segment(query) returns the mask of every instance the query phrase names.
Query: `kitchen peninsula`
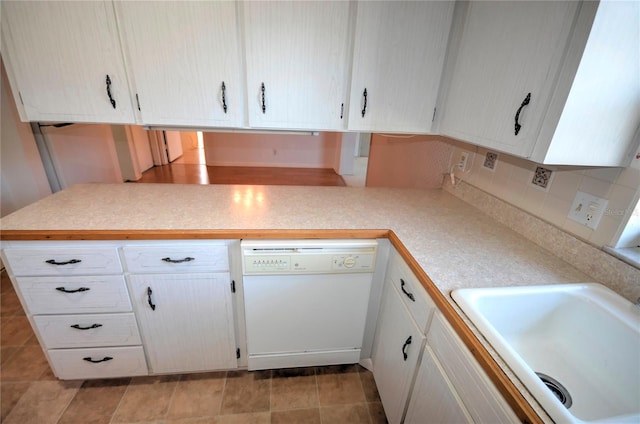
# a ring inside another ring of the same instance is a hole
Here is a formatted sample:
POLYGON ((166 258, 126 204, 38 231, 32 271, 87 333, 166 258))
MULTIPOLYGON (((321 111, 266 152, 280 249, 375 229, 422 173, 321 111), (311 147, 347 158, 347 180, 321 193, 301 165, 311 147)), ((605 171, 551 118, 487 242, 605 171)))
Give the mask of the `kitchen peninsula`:
POLYGON ((544 412, 464 316, 449 295, 451 290, 464 287, 509 286, 594 281, 587 275, 445 190, 430 190, 329 187, 183 185, 148 184, 88 184, 75 186, 50 196, 3 218, 0 222, 3 241, 86 240, 138 240, 346 238, 387 238, 408 264, 438 308, 451 324, 521 420, 530 422, 549 421, 544 412))

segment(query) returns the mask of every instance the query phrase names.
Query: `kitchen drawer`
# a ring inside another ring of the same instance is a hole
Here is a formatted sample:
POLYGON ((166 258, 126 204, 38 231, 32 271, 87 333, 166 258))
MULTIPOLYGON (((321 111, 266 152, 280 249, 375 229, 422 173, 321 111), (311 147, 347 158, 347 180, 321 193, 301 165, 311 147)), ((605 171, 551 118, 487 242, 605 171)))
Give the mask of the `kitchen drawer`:
POLYGON ((229 267, 228 249, 226 245, 214 244, 212 245, 186 245, 178 246, 174 245, 158 246, 125 246, 123 250, 127 272, 132 273, 167 273, 223 271, 227 271, 229 267))
POLYGON ((112 312, 130 312, 132 308, 129 296, 123 276, 75 276, 71 277, 17 277, 16 281, 21 294, 27 305, 29 314, 33 315, 40 314, 55 314, 112 312))
POLYGON ((117 314, 64 315, 40 315, 33 318, 39 333, 47 349, 66 348, 94 347, 141 345, 141 341, 134 313, 122 313, 117 314))
POLYGON ((117 274, 122 272, 122 268, 116 247, 85 248, 71 247, 58 247, 54 248, 40 248, 34 249, 10 248, 3 250, 12 274, 18 276, 40 276, 49 275, 53 276, 64 275, 94 275, 117 274))
POLYGON ((55 374, 59 379, 81 379, 104 378, 147 375, 148 371, 142 346, 129 346, 125 347, 91 348, 85 349, 56 349, 48 350, 50 361, 55 374))
POLYGON ((434 316, 427 338, 428 343, 464 404, 475 422, 508 423, 520 422, 517 417, 477 362, 469 350, 439 311, 434 316))
POLYGON ((403 302, 409 310, 422 332, 426 334, 432 316, 435 309, 435 305, 417 278, 409 268, 405 261, 397 252, 393 252, 389 262, 387 277, 388 283, 392 284, 400 294, 403 302))

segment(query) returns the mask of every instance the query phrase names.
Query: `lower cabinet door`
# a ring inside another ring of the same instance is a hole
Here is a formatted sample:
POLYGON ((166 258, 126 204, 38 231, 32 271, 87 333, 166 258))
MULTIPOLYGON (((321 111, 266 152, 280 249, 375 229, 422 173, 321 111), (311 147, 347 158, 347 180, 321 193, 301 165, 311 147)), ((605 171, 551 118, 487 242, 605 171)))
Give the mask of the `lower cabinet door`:
POLYGON ((128 346, 122 347, 75 349, 53 349, 48 351, 52 366, 57 377, 61 379, 82 379, 105 378, 147 375, 148 371, 142 346, 128 346))
POLYGON ((372 354, 373 372, 376 383, 389 424, 401 423, 409 393, 415 374, 416 367, 424 344, 425 338, 411 317, 395 288, 388 284, 386 284, 372 354))
POLYGON ((215 273, 195 274, 168 274, 130 275, 129 280, 137 317, 151 373, 166 373, 200 371, 237 368, 235 332, 231 294, 230 277, 228 273, 215 273))
POLYGON ((456 392, 430 348, 426 346, 413 389, 404 424, 441 423, 474 423, 456 392))

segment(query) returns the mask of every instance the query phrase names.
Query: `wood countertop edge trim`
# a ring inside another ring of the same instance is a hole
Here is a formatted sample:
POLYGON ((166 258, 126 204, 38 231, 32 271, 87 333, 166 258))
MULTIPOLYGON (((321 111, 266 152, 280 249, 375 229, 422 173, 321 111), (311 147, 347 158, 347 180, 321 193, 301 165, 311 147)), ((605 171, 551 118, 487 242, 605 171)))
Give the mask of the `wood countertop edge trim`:
POLYGON ((388 238, 389 229, 261 229, 241 230, 237 229, 211 230, 164 230, 151 229, 147 230, 3 230, 0 234, 0 240, 25 241, 35 241, 54 240, 58 241, 75 240, 164 240, 191 239, 195 240, 210 239, 320 239, 347 238, 388 238))
POLYGON ((544 422, 493 358, 445 297, 410 253, 394 232, 390 230, 388 239, 416 275, 425 289, 436 305, 451 325, 507 402, 521 421, 527 424, 543 424, 544 422))
POLYGON ((387 238, 407 263, 441 312, 452 326, 508 403, 523 423, 534 424, 544 422, 538 415, 462 319, 443 294, 433 282, 393 231, 388 229, 263 229, 241 230, 234 229, 216 230, 167 230, 149 229, 147 230, 3 230, 0 234, 0 240, 26 241, 105 240, 120 240, 225 239, 260 239, 279 238, 300 239, 361 238, 387 238))

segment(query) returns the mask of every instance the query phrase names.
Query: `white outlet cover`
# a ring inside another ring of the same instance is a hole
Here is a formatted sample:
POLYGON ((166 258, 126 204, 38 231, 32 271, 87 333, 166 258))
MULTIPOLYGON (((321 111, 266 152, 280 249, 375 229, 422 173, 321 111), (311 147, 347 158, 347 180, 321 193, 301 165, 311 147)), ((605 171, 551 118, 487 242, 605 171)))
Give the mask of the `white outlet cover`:
POLYGON ((459 160, 457 166, 460 170, 465 171, 466 171, 468 161, 469 153, 463 150, 460 154, 459 160))
POLYGON ((592 229, 596 229, 604 213, 608 204, 608 200, 596 197, 590 194, 578 191, 575 198, 568 215, 568 218, 573 220, 592 229))

